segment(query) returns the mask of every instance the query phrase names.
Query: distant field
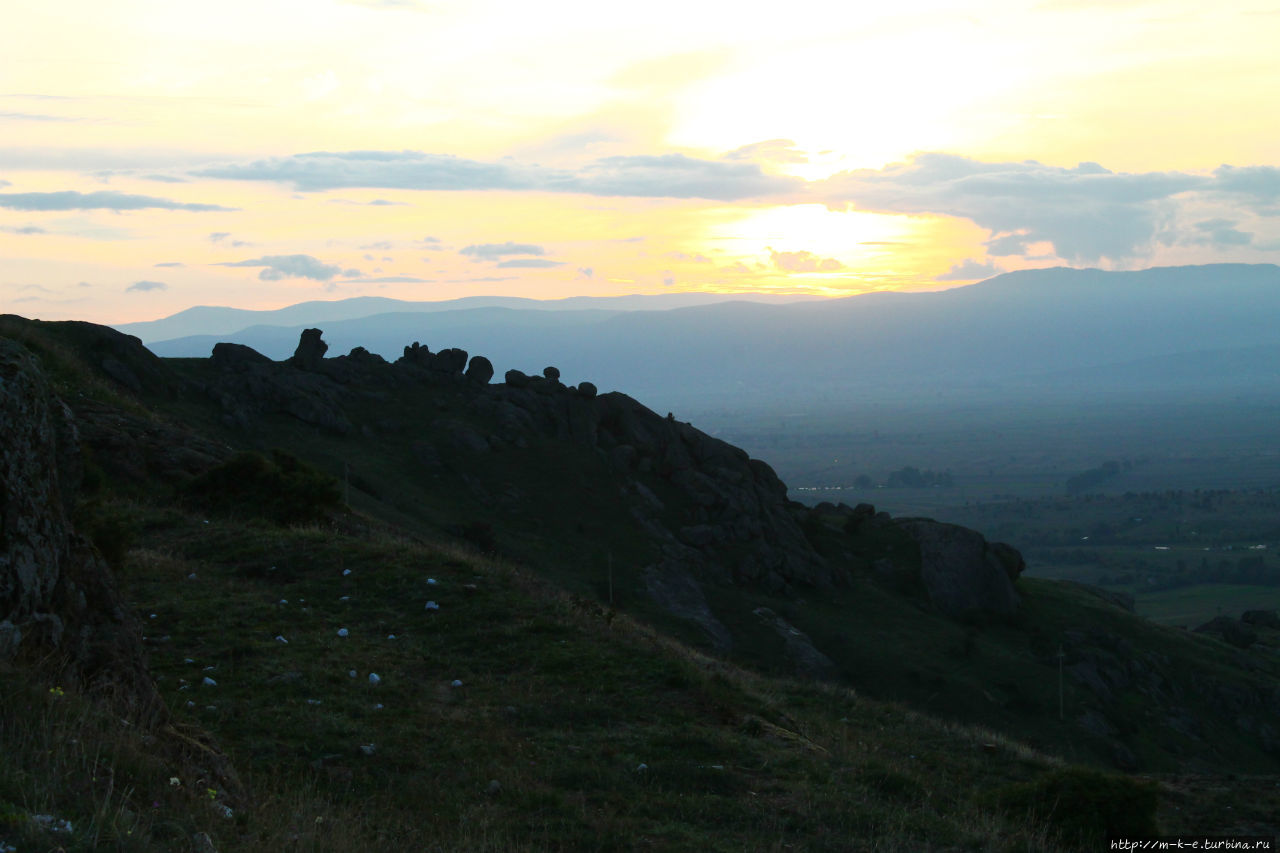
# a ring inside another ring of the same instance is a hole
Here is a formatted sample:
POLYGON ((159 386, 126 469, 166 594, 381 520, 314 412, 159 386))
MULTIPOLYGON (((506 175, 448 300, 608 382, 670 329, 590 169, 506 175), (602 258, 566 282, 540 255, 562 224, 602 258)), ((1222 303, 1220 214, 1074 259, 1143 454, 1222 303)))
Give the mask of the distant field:
POLYGON ((1249 585, 1206 584, 1139 595, 1135 596, 1137 612, 1152 621, 1168 625, 1180 625, 1193 628, 1219 615, 1239 616, 1242 611, 1255 609, 1280 610, 1280 588, 1261 587, 1249 585))
POLYGON ((955 400, 900 402, 823 402, 777 409, 713 407, 685 414, 694 425, 735 444, 772 465, 791 490, 792 497, 804 503, 869 501, 895 515, 940 514, 939 508, 1014 498, 1040 498, 1065 494, 1067 479, 1110 460, 1127 463, 1123 472, 1096 487, 1096 491, 1111 494, 1174 490, 1280 488, 1280 455, 1273 438, 1280 433, 1280 407, 1270 400, 1224 399, 1175 402, 1071 401, 978 403, 955 400), (892 472, 905 466, 951 472, 955 483, 949 488, 903 489, 878 488, 892 472), (856 485, 864 475, 873 485, 856 485))

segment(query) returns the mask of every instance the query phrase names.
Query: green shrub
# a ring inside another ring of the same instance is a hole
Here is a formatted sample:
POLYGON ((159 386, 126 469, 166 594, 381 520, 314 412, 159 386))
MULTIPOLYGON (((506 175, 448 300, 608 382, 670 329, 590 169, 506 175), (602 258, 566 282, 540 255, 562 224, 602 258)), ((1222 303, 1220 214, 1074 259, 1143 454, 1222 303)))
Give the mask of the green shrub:
POLYGON ((1156 811, 1158 803, 1158 791, 1154 783, 1118 774, 1080 767, 1072 767, 1051 772, 1029 782, 1004 786, 987 796, 1000 809, 1014 816, 1028 816, 1033 820, 1046 822, 1068 843, 1086 846, 1103 845, 1108 835, 1150 836, 1157 835, 1156 811))
POLYGON ((207 511, 243 518, 264 518, 281 525, 303 524, 325 520, 329 513, 341 506, 339 485, 336 479, 281 450, 273 450, 270 458, 254 452, 242 452, 191 480, 183 489, 184 496, 192 504, 207 511))

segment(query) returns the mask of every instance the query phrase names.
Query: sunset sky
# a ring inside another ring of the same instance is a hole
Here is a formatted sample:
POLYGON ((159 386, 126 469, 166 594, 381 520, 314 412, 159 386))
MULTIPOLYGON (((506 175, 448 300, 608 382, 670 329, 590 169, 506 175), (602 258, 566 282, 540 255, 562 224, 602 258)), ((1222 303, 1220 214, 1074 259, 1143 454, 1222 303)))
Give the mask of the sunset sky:
POLYGON ((705 290, 843 295, 878 289, 936 289, 1014 269, 1062 265, 1128 269, 1184 263, 1280 261, 1280 5, 1272 0, 970 2, 812 3, 419 2, 411 0, 64 1, 6 4, 0 34, 0 310, 32 317, 120 322, 158 318, 197 304, 269 309, 308 300, 373 295, 420 300, 496 293, 541 298, 705 290))

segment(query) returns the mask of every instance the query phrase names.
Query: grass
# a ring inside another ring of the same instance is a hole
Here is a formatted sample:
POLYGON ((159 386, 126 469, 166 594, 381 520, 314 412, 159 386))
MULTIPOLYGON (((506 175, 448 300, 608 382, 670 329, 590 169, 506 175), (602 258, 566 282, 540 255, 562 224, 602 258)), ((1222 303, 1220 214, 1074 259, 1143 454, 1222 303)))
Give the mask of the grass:
POLYGON ((97 719, 82 705, 70 721, 53 713, 73 704, 41 687, 7 705, 3 748, 58 753, 53 762, 22 761, 23 774, 6 776, 0 793, 20 814, 55 813, 76 827, 67 849, 163 849, 207 831, 219 850, 475 849, 510 850, 1057 849, 1046 827, 975 804, 972 785, 1031 781, 1056 762, 1005 742, 986 753, 987 733, 943 724, 842 688, 755 675, 697 652, 627 617, 561 591, 511 565, 378 533, 355 533, 184 515, 181 510, 133 505, 117 509, 137 520, 141 546, 128 553, 122 580, 144 619, 153 672, 178 724, 208 730, 233 761, 245 783, 245 795, 207 794, 207 784, 130 750, 141 736, 97 719), (101 766, 114 766, 114 792, 83 783, 101 766), (106 754, 88 758, 65 734, 69 727, 106 754))
POLYGON ((1144 617, 1160 624, 1194 628, 1220 615, 1238 616, 1246 610, 1261 609, 1280 610, 1280 588, 1224 584, 1200 584, 1192 586, 1135 595, 1136 610, 1144 617))

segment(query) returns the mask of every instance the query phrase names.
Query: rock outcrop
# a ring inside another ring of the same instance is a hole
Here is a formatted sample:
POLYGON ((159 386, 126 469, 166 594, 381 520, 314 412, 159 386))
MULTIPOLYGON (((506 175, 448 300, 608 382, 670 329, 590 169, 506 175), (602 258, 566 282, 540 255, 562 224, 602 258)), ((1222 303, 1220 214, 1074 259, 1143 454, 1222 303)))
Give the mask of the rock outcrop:
POLYGON ((72 412, 52 391, 38 364, 18 343, 0 337, 0 434, 5 438, 0 460, 0 652, 6 659, 51 657, 65 662, 70 672, 91 688, 124 698, 144 722, 161 713, 162 706, 145 668, 138 624, 121 602, 108 567, 88 540, 74 530, 69 520, 82 472, 80 440, 72 412))
POLYGON ((893 520, 895 525, 910 535, 920 549, 920 578, 930 602, 942 613, 953 616, 975 613, 1009 615, 1017 611, 1019 600, 1013 584, 1025 567, 1022 557, 1014 548, 1002 543, 988 543, 982 535, 967 528, 928 519, 908 518, 893 520))

